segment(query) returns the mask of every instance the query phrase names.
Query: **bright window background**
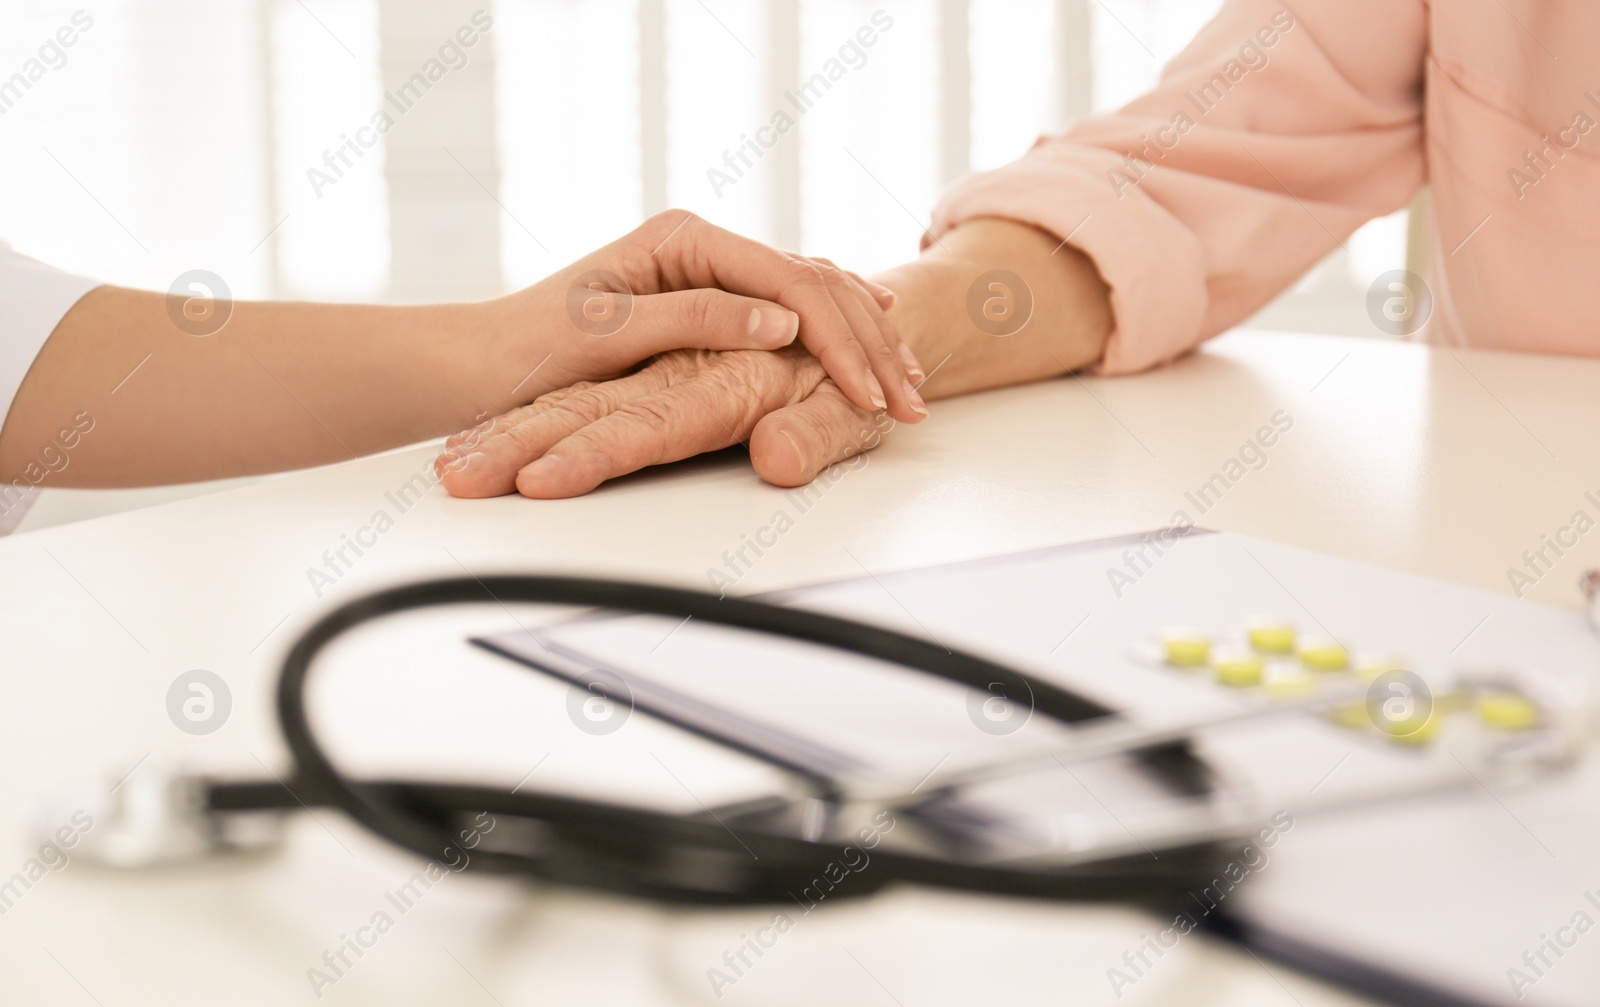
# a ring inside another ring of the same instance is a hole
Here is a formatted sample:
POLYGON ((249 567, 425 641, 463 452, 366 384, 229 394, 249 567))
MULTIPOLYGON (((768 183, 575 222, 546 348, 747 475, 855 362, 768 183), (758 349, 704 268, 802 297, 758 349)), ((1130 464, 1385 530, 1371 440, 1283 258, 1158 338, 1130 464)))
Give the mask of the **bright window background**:
POLYGON ((274 188, 255 197, 269 206, 258 239, 265 242, 256 254, 276 266, 272 286, 284 296, 310 299, 379 300, 387 292, 390 245, 384 146, 381 142, 357 158, 350 154, 351 167, 334 160, 343 173, 335 176, 324 161, 325 154, 347 146, 345 138, 368 124, 374 111, 382 106, 383 83, 379 73, 378 8, 375 0, 269 0, 264 4, 268 28, 265 44, 258 34, 254 43, 269 53, 272 86, 259 114, 271 115, 274 188))
POLYGON ((0 201, 0 232, 21 250, 51 262, 124 283, 166 288, 179 273, 202 264, 232 279, 238 290, 266 294, 268 269, 249 251, 267 230, 263 194, 267 186, 262 110, 264 80, 257 14, 250 4, 218 4, 200 0, 108 0, 93 6, 8 0, 0 9, 0 77, 11 78, 80 10, 93 22, 54 64, 0 119, 0 173, 7 197, 0 201))
POLYGON ((971 160, 973 170, 994 169, 1022 155, 1042 132, 1057 127, 1059 110, 1051 103, 1052 89, 1056 87, 1055 65, 1057 56, 1053 42, 1055 0, 975 0, 971 7, 969 48, 973 67, 971 90, 973 99, 971 160))
MULTIPOLYGON (((501 167, 497 197, 511 216, 495 234, 504 290, 524 285, 630 228, 650 210, 647 189, 738 230, 875 270, 911 256, 948 169, 947 130, 966 129, 968 168, 991 168, 1021 154, 1064 115, 1058 95, 1064 64, 1086 59, 1092 109, 1109 109, 1139 94, 1218 7, 1213 0, 480 0, 493 15, 495 135, 501 167), (782 97, 817 72, 880 10, 893 22, 803 114, 782 97), (952 11, 965 14, 967 105, 941 108, 943 34, 952 11), (782 110, 795 120, 793 128, 721 190, 707 175, 782 110), (641 88, 660 87, 663 180, 643 178, 641 88), (1056 19, 1080 6, 1090 37, 1064 40, 1056 19), (659 46, 665 62, 659 81, 641 80, 641 47, 659 46), (641 4, 656 9, 661 38, 641 38, 641 4)), ((402 300, 389 286, 391 212, 382 141, 320 192, 307 175, 382 105, 379 17, 422 19, 416 0, 108 0, 86 12, 95 23, 0 121, 0 168, 14 197, 0 204, 0 233, 38 257, 115 281, 158 287, 189 267, 213 268, 241 295, 402 300)), ((1370 277, 1403 261, 1404 214, 1370 224, 1300 285, 1298 294, 1357 298, 1370 277)), ((0 71, 10 74, 79 9, 77 3, 10 0, 0 12, 0 71)))
POLYGON ((494 4, 492 40, 497 54, 498 89, 496 105, 502 175, 500 199, 528 230, 509 220, 501 229, 502 270, 508 290, 524 286, 636 226, 642 217, 639 108, 639 38, 636 0, 537 1, 494 4))
MULTIPOLYGON (((743 147, 746 138, 768 123, 773 111, 766 85, 767 55, 771 50, 771 26, 762 5, 744 0, 669 0, 664 4, 666 24, 666 187, 668 204, 690 209, 727 228, 769 239, 773 232, 772 156, 750 157, 752 165, 717 195, 706 173, 713 167, 728 173, 722 159, 725 151, 743 147)), ((795 133, 776 140, 780 146, 795 142, 795 133)))
MULTIPOLYGON (((913 257, 938 191, 957 174, 1002 165, 1074 115, 1111 108, 1140 93, 1216 9, 1220 0, 352 0, 102 0, 92 7, 42 0, 7 0, 0 8, 0 77, 8 77, 81 8, 94 24, 0 119, 0 172, 10 197, 0 201, 0 234, 28 254, 114 282, 163 289, 182 271, 204 267, 224 276, 236 296, 407 301, 391 264, 400 260, 499 291, 525 286, 670 205, 688 207, 725 226, 870 272, 913 257), (405 119, 405 149, 379 141, 328 187, 307 177, 381 106, 398 64, 384 61, 381 39, 418 39, 424 53, 480 7, 495 20, 472 55, 475 71, 446 77, 428 108, 489 110, 492 114, 449 116, 450 137, 429 135, 425 115, 405 119), (782 110, 794 127, 720 187, 711 174, 782 110), (847 69, 802 114, 784 97, 833 61, 847 69), (451 240, 425 242, 429 221, 460 224, 460 200, 494 200, 482 224, 432 229, 451 240), (453 144, 434 188, 419 195, 414 181, 435 168, 418 154, 453 144), (882 10, 873 46, 840 52, 882 10), (483 262, 499 262, 499 276, 483 277, 483 262)), ((1405 213, 1370 223, 1255 320, 1257 324, 1373 335, 1361 303, 1370 278, 1404 263, 1405 213)), ((173 491, 126 491, 106 499, 161 500, 173 491)))
POLYGON ((803 75, 818 74, 881 8, 894 22, 866 52, 866 62, 848 72, 814 103, 799 124, 802 173, 802 249, 871 272, 914 258, 941 185, 938 150, 941 139, 938 64, 930 55, 937 45, 938 25, 934 0, 885 4, 855 1, 803 4, 801 64, 803 75), (842 259, 831 249, 849 249, 849 259, 842 259))

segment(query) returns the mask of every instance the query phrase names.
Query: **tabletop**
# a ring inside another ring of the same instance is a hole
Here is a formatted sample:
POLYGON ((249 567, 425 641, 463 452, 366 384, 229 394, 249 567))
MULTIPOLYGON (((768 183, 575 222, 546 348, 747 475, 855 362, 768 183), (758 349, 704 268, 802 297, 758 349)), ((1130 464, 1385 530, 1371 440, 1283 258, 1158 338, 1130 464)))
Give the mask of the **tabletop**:
MULTIPOLYGON (((898 431, 864 461, 833 469, 802 494, 761 484, 736 450, 631 477, 575 501, 453 500, 432 483, 430 444, 195 498, 0 540, 0 626, 8 643, 0 702, 0 968, 9 1004, 547 1003, 967 1003, 980 1000, 1159 1003, 1340 1005, 1366 1002, 1206 939, 1186 942, 1119 999, 1106 974, 1151 929, 1149 918, 1119 907, 1064 907, 906 889, 813 912, 730 988, 708 983, 708 974, 771 910, 689 911, 469 875, 449 878, 400 910, 390 897, 420 865, 331 812, 296 817, 279 851, 123 875, 70 856, 8 892, 4 883, 40 855, 36 824, 80 784, 178 760, 254 777, 288 768, 271 706, 274 671, 293 635, 334 604, 375 586, 428 575, 524 571, 614 575, 706 588, 751 537, 774 542, 736 565, 735 594, 1153 529, 1184 512, 1197 523, 1576 609, 1579 572, 1600 562, 1600 448, 1592 407, 1600 362, 1297 334, 1237 330, 1159 372, 1130 378, 1069 377, 937 403, 929 422, 898 431), (179 730, 167 707, 174 680, 197 669, 220 675, 232 698, 225 723, 202 737, 179 730), (357 955, 352 950, 381 913, 392 923, 357 955)), ((403 670, 392 696, 364 672, 328 686, 344 748, 395 764, 492 759, 506 777, 587 793, 593 781, 670 805, 713 773, 714 756, 684 739, 652 738, 679 774, 650 776, 619 746, 575 731, 554 685, 526 685, 519 710, 458 702, 488 670, 459 658, 459 637, 420 619, 349 652, 403 670)), ((514 614, 480 611, 477 624, 494 629, 514 614)))

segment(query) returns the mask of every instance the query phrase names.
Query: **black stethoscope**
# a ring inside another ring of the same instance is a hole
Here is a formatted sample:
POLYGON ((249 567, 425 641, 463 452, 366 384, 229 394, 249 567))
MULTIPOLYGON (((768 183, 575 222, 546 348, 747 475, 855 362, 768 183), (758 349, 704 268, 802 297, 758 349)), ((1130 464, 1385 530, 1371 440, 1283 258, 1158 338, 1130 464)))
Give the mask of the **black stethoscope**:
MULTIPOLYGON (((433 580, 382 590, 348 602, 321 618, 296 641, 283 663, 277 689, 278 717, 295 766, 287 779, 232 781, 185 775, 159 782, 155 798, 120 799, 117 806, 166 804, 149 822, 179 825, 143 845, 168 860, 179 845, 187 857, 229 848, 229 822, 318 807, 338 809, 392 843, 450 868, 516 875, 684 905, 784 904, 811 883, 875 809, 893 809, 898 827, 871 853, 872 867, 835 894, 855 898, 899 882, 995 895, 1067 901, 1120 902, 1165 912, 1208 885, 1262 822, 1234 807, 1129 850, 1082 858, 985 859, 920 812, 969 782, 981 782, 1006 766, 982 762, 949 774, 932 791, 914 795, 902 779, 836 780, 800 771, 803 798, 778 797, 721 815, 676 815, 613 803, 462 783, 353 779, 335 766, 310 726, 305 699, 315 660, 335 639, 378 618, 429 607, 494 602, 571 606, 697 620, 870 657, 986 694, 1027 698, 1033 712, 1072 728, 1071 741, 1053 757, 1130 757, 1178 804, 1213 813, 1231 797, 1221 775, 1195 754, 1191 741, 1200 731, 1256 722, 1263 716, 1323 712, 1351 699, 1336 693, 1305 701, 1151 729, 1069 689, 971 654, 886 629, 802 609, 675 588, 601 579, 508 575, 433 580), (485 813, 523 827, 477 829, 485 813)), ((1474 1007, 1474 1002, 1325 948, 1297 943, 1219 911, 1207 916, 1202 927, 1268 957, 1347 988, 1396 1002, 1474 1007)), ((1547 728, 1493 753, 1512 769, 1567 765, 1577 752, 1571 725, 1560 724, 1559 703, 1544 698, 1537 703, 1547 728)), ((1359 800, 1332 801, 1325 810, 1343 810, 1438 789, 1436 780, 1359 800)), ((1600 573, 1585 579, 1592 622, 1600 613, 1600 573)), ((1011 763, 1024 768, 1042 754, 1037 751, 1011 763)), ((119 865, 144 866, 134 855, 119 865)), ((1477 687, 1500 688, 1492 678, 1477 687)))
MULTIPOLYGON (((804 804, 782 798, 731 816, 685 816, 566 796, 454 783, 354 780, 336 768, 308 723, 305 696, 315 659, 335 638, 380 617, 432 606, 495 602, 579 606, 697 620, 821 645, 871 657, 981 691, 1003 682, 1011 695, 1030 695, 1033 711, 1068 725, 1114 716, 1112 711, 1071 691, 980 657, 886 629, 808 611, 682 589, 599 579, 509 575, 435 580, 382 590, 342 605, 305 631, 285 658, 278 683, 276 708, 295 767, 286 780, 240 782, 201 780, 198 801, 206 815, 322 807, 339 809, 375 833, 420 856, 487 872, 514 874, 675 903, 726 904, 783 902, 812 881, 863 819, 864 812, 825 780, 803 780, 809 795, 804 804), (501 833, 518 841, 475 835, 471 823, 484 812, 525 824, 501 833), (470 857, 461 848, 463 835, 474 835, 470 857), (827 825, 816 829, 818 801, 827 825)), ((1208 882, 1228 859, 1226 847, 1212 834, 1167 847, 1157 859, 1144 852, 1052 868, 961 862, 961 847, 931 829, 919 830, 913 808, 910 828, 872 853, 873 871, 848 890, 857 896, 898 881, 986 893, 1065 900, 1118 901, 1161 906, 1208 882)), ((1203 799, 1214 787, 1213 773, 1181 742, 1164 742, 1134 754, 1174 795, 1203 799)), ((938 800, 938 790, 915 800, 938 800)))

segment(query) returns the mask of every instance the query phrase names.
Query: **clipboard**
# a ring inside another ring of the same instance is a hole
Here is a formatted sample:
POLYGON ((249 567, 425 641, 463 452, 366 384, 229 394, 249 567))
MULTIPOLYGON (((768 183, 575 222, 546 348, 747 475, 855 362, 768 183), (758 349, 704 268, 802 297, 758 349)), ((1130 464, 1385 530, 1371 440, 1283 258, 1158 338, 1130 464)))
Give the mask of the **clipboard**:
MULTIPOLYGON (((1157 718, 1180 709, 1233 710, 1240 700, 1207 679, 1156 665, 1145 652, 1162 627, 1182 623, 1221 628, 1261 612, 1446 675, 1452 667, 1516 665, 1573 690, 1591 689, 1600 666, 1600 645, 1577 613, 1346 561, 1258 539, 1197 529, 1176 542, 1148 533, 898 572, 883 572, 761 595, 761 599, 875 622, 980 652, 1070 686, 1119 710, 1157 718)), ((1590 757, 1570 773, 1509 792, 1483 791, 1297 822, 1274 849, 1269 866, 1227 886, 1226 897, 1195 911, 1201 925, 1277 949, 1286 958, 1382 997, 1465 1004, 1589 1004, 1600 985, 1600 935, 1566 948, 1546 945, 1581 912, 1600 922, 1586 895, 1599 899, 1600 766, 1590 757)), ((480 646, 587 690, 602 669, 625 679, 633 707, 814 780, 923 757, 934 777, 938 753, 960 747, 1004 751, 1007 737, 972 729, 969 697, 922 695, 863 739, 861 716, 848 717, 759 671, 760 657, 727 662, 729 644, 709 641, 698 628, 600 612, 528 634, 518 631, 473 640, 480 646)), ((1395 775, 1449 764, 1451 737, 1417 749, 1359 737, 1324 718, 1307 716, 1204 742, 1207 760, 1245 776, 1250 790, 1291 815, 1299 795, 1361 791, 1395 775)), ((1135 838, 1161 816, 1139 816, 1164 795, 1126 767, 1101 767, 1101 775, 1074 781, 1096 802, 1111 799, 1117 814, 1093 816, 1082 797, 1040 816, 1041 789, 1022 786, 961 809, 961 821, 983 855, 1013 855, 1028 844, 1087 849, 1118 830, 1135 838), (985 844, 987 830, 1007 832, 1004 842, 985 844)), ((859 675, 851 700, 892 706, 873 670, 835 660, 827 687, 859 675)))

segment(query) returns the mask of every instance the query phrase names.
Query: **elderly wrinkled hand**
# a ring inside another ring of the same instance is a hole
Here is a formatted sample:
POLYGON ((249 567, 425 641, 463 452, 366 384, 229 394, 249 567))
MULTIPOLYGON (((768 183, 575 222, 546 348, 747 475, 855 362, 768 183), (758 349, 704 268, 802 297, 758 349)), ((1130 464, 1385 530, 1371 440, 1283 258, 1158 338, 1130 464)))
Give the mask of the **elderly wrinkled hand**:
POLYGON ((808 483, 827 466, 875 447, 895 421, 885 413, 862 409, 847 398, 814 356, 795 346, 776 351, 673 351, 631 375, 600 383, 581 383, 561 389, 449 439, 435 466, 445 488, 458 497, 487 497, 517 492, 533 498, 562 498, 588 493, 607 479, 747 441, 753 466, 762 479, 784 487, 808 483))

